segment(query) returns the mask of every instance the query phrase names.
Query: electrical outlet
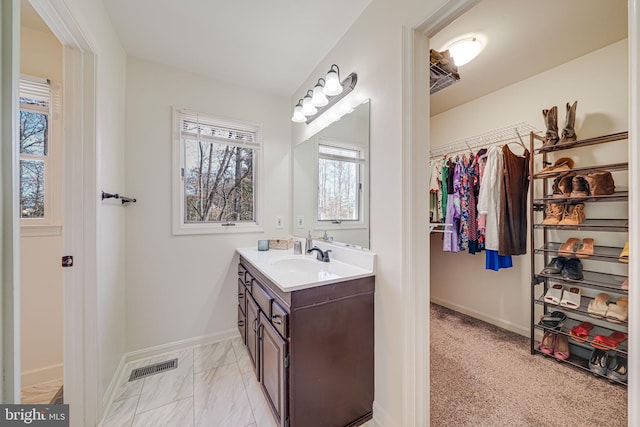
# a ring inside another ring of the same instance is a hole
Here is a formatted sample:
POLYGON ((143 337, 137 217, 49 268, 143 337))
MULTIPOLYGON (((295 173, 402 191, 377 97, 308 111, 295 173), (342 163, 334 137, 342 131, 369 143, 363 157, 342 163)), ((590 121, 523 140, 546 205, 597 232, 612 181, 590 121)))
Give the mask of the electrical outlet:
POLYGON ((284 227, 283 224, 283 216, 276 216, 275 219, 275 228, 277 229, 281 229, 284 227))
POLYGON ((297 216, 296 219, 296 227, 299 229, 303 229, 304 227, 304 216, 297 216))

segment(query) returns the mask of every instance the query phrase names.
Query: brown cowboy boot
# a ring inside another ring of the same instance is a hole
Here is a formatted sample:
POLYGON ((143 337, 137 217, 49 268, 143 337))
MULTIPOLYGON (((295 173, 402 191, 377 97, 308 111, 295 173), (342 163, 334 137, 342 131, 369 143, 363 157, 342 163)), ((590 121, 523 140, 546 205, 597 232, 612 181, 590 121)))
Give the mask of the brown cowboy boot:
POLYGON ((571 190, 570 197, 587 197, 591 195, 590 188, 589 184, 585 176, 581 175, 577 175, 572 178, 572 186, 571 190))
POLYGON ((575 131, 575 119, 577 104, 576 100, 571 106, 568 102, 566 105, 566 111, 567 109, 565 126, 562 131, 561 138, 559 143, 569 142, 573 142, 577 140, 577 137, 575 131))
POLYGON ((609 171, 593 171, 588 174, 585 178, 589 184, 591 190, 591 194, 595 196, 605 195, 609 195, 615 193, 615 184, 612 175, 609 171))
POLYGON ((541 111, 543 115, 546 128, 546 132, 543 141, 543 147, 552 146, 558 142, 559 138, 558 134, 557 113, 557 106, 554 106, 550 109, 545 109, 541 111))

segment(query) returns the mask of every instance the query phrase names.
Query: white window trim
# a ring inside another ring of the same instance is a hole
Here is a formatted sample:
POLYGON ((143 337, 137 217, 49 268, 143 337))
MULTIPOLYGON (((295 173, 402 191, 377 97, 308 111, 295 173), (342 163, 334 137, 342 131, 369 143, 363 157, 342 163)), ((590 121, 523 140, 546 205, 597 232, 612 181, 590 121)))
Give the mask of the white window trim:
POLYGON ((208 114, 202 114, 205 116, 218 118, 226 123, 251 126, 257 128, 257 142, 259 146, 255 148, 254 163, 254 200, 255 222, 238 222, 233 226, 224 226, 220 223, 184 223, 184 189, 182 181, 181 170, 184 163, 184 153, 182 149, 180 122, 183 114, 192 112, 184 109, 173 107, 172 112, 172 171, 172 235, 226 234, 253 233, 263 233, 262 223, 263 173, 262 125, 243 122, 236 120, 223 118, 208 114))
POLYGON ((313 214, 314 229, 319 230, 354 230, 365 229, 369 227, 368 209, 369 203, 369 193, 368 189, 369 183, 369 150, 367 146, 346 141, 341 141, 331 138, 316 138, 315 142, 314 157, 314 192, 315 208, 313 214), (333 223, 332 220, 320 220, 318 217, 319 175, 319 145, 325 145, 348 149, 361 151, 363 156, 361 160, 362 167, 360 181, 362 188, 360 192, 359 208, 360 220, 346 220, 338 224, 333 223))
MULTIPOLYGON (((52 185, 53 180, 51 175, 54 163, 57 159, 58 145, 63 141, 57 141, 55 136, 56 128, 54 112, 54 100, 59 98, 59 94, 53 92, 59 90, 59 85, 55 85, 44 78, 22 75, 19 81, 28 87, 26 95, 38 99, 47 99, 49 104, 48 108, 30 105, 22 106, 19 102, 19 109, 48 115, 47 128, 49 138, 47 155, 37 155, 19 154, 19 160, 40 160, 44 162, 44 218, 22 218, 20 212, 20 234, 25 237, 54 236, 61 234, 61 226, 58 216, 54 211, 53 199, 57 193, 52 185), (48 85, 48 93, 46 97, 42 88, 43 84, 48 85)), ((22 93, 18 93, 21 98, 22 93)))

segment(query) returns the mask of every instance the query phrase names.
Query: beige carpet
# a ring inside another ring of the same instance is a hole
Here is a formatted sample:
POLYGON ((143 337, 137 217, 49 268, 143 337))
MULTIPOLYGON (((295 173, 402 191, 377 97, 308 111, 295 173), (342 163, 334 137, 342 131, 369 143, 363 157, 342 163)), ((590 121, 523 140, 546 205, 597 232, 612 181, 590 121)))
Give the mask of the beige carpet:
POLYGON ((622 427, 627 426, 627 397, 626 388, 608 383, 586 372, 541 355, 531 355, 529 349, 529 339, 431 303, 431 427, 488 427, 543 426, 584 427, 593 426, 622 427))

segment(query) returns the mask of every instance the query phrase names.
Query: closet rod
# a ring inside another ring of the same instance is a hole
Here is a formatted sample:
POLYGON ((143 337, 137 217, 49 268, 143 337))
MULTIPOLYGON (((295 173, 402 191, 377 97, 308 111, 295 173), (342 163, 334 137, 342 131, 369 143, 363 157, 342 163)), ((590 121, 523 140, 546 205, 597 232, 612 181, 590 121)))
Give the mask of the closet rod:
POLYGON ((517 142, 522 141, 521 136, 529 134, 530 132, 539 133, 540 131, 533 126, 525 122, 518 123, 493 130, 474 136, 458 139, 442 145, 437 145, 430 150, 430 159, 434 159, 445 156, 449 154, 472 151, 474 149, 486 148, 486 147, 500 143, 509 142, 517 142))

